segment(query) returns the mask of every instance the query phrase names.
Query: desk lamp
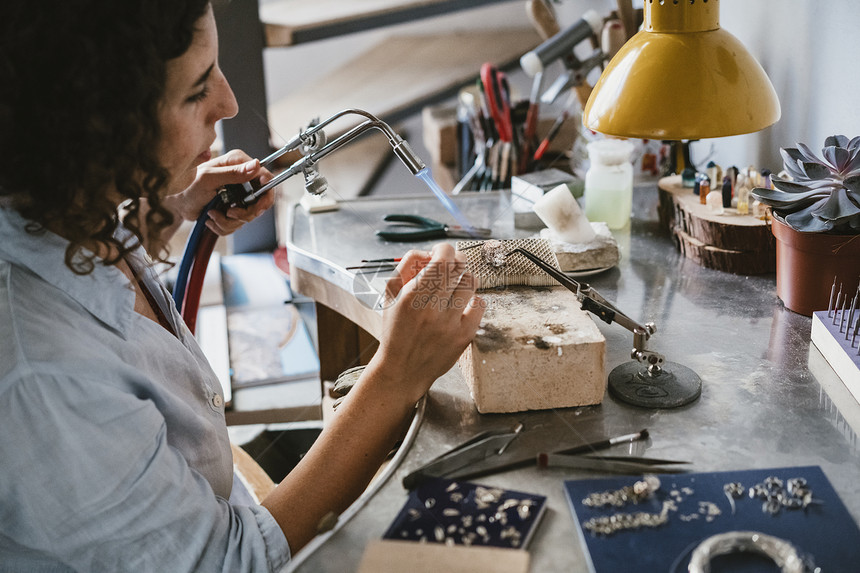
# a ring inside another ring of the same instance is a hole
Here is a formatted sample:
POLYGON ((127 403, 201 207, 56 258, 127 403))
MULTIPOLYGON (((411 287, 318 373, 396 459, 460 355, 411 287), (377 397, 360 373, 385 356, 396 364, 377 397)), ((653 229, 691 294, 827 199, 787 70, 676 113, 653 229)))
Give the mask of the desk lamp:
POLYGON ((627 41, 607 66, 596 85, 583 112, 583 125, 595 131, 614 136, 664 140, 690 140, 728 136, 754 132, 774 124, 780 117, 780 105, 773 87, 761 66, 737 39, 719 26, 719 0, 644 0, 644 29, 627 41))
MULTIPOLYGON (((737 39, 719 26, 719 0, 644 0, 644 25, 642 30, 628 40, 606 67, 595 87, 583 112, 583 123, 588 128, 611 136, 666 140, 691 140, 735 135, 757 131, 775 123, 780 118, 780 105, 774 89, 762 68, 737 39)), ((610 392, 622 401, 636 405, 657 408, 679 406, 695 400, 701 394, 701 378, 689 368, 672 362, 649 366, 641 361, 625 362, 611 371, 608 382, 610 392)))

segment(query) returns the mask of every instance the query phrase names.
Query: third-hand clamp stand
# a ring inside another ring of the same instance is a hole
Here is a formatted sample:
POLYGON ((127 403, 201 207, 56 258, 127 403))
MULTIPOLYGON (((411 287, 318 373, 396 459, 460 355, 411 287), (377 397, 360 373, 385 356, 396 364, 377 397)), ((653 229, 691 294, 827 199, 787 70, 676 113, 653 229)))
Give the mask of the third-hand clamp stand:
POLYGON ((527 250, 518 248, 510 252, 523 255, 569 290, 575 294, 583 309, 596 315, 607 324, 615 322, 633 333, 633 348, 630 354, 634 361, 624 363, 613 369, 608 378, 609 390, 615 397, 624 402, 645 408, 670 408, 682 406, 695 400, 700 396, 702 384, 700 377, 692 370, 680 364, 666 361, 663 355, 646 348, 647 342, 656 331, 656 326, 652 323, 640 324, 626 315, 587 284, 582 284, 569 277, 561 271, 527 250))

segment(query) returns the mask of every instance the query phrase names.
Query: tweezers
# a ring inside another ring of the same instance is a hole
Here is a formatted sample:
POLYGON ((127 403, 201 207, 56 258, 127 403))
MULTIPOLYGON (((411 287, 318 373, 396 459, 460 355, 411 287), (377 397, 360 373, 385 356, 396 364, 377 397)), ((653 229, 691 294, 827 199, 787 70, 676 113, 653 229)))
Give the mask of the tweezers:
POLYGON ((402 481, 404 487, 409 490, 413 489, 429 478, 436 477, 445 477, 471 465, 491 457, 503 454, 512 441, 518 437, 523 428, 523 424, 519 423, 511 430, 492 430, 483 432, 437 457, 404 477, 402 481))
POLYGON ((602 456, 572 455, 552 453, 540 453, 537 457, 537 465, 541 468, 555 467, 633 475, 640 475, 644 473, 685 473, 688 469, 675 466, 690 463, 685 461, 629 456, 602 456))

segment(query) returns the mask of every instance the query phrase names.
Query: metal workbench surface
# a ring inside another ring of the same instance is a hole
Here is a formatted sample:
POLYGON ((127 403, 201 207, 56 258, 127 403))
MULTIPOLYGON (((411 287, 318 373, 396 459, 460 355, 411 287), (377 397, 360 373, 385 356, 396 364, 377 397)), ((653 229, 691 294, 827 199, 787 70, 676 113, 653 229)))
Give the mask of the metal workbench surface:
MULTIPOLYGON (((822 467, 855 521, 860 521, 860 467, 856 437, 860 407, 810 340, 811 319, 786 311, 775 295, 775 276, 739 276, 703 268, 679 254, 657 220, 657 185, 636 187, 633 216, 628 230, 614 233, 622 252, 619 266, 585 280, 634 320, 655 322, 658 330, 648 347, 694 370, 703 379, 702 397, 688 406, 669 410, 643 409, 619 403, 608 393, 600 406, 481 416, 476 410, 457 366, 436 382, 427 396, 423 422, 405 458, 394 474, 349 520, 321 543, 312 544, 296 556, 296 570, 320 572, 356 571, 367 543, 381 537, 408 497, 400 479, 424 462, 483 430, 510 426, 521 420, 532 438, 515 441, 510 447, 549 451, 557 444, 575 444, 648 428, 650 441, 608 451, 692 461, 691 471, 700 472, 814 465, 822 467)), ((411 245, 383 242, 373 235, 387 213, 416 213, 442 220, 451 220, 439 202, 430 195, 365 199, 343 202, 339 211, 309 215, 300 208, 294 209, 289 244, 290 264, 348 290, 354 275, 343 269, 363 259, 400 256, 411 245)), ((590 569, 562 488, 563 479, 602 477, 594 472, 528 467, 477 479, 481 483, 548 496, 548 510, 530 546, 531 571, 585 572, 590 569)), ((492 228, 499 239, 532 234, 514 228, 508 192, 462 194, 454 199, 475 226, 492 228)), ((628 360, 633 335, 620 326, 596 321, 606 340, 606 372, 628 360)))

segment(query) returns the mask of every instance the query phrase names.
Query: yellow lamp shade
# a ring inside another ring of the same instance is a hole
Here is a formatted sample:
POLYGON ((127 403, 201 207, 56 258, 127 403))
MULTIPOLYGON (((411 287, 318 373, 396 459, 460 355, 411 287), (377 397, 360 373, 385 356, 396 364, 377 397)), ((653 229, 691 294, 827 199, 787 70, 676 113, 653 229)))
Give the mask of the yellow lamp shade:
POLYGON ((764 70, 735 37, 719 27, 718 0, 645 0, 645 27, 626 43, 606 67, 587 102, 582 120, 589 129, 613 136, 668 140, 689 140, 736 135, 760 130, 778 121, 781 113, 778 98, 764 70))

